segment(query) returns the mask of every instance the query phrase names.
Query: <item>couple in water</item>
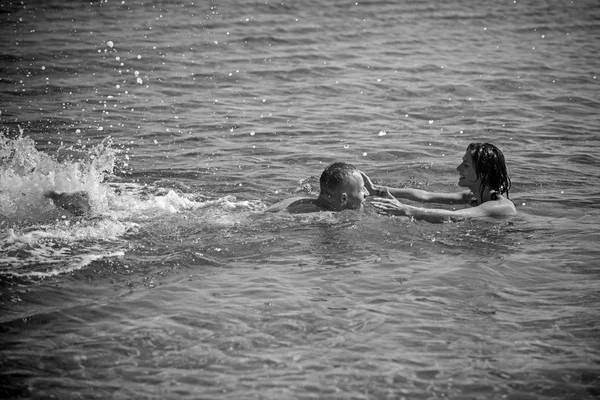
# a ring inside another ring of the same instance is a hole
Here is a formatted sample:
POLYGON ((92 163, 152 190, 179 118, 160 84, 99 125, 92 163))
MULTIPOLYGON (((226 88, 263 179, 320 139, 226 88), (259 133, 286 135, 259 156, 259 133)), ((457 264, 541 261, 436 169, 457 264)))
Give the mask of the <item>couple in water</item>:
POLYGON ((324 170, 320 178, 320 193, 318 198, 291 198, 271 206, 265 212, 286 212, 294 214, 324 211, 341 211, 347 209, 360 209, 368 196, 378 196, 371 204, 381 213, 402 216, 406 216, 431 222, 455 221, 468 218, 512 216, 516 214, 515 206, 508 198, 511 184, 502 152, 494 144, 484 143, 470 143, 457 170, 459 174, 458 184, 466 190, 454 193, 437 193, 407 188, 392 188, 373 184, 368 176, 351 165, 343 162, 337 162, 330 165, 324 170), (453 205, 465 203, 471 207, 452 210, 436 208, 425 208, 408 205, 400 202, 398 198, 424 202, 453 205))
MULTIPOLYGON (((515 205, 507 198, 511 184, 502 152, 494 144, 484 143, 470 143, 457 169, 459 173, 459 186, 464 187, 463 191, 452 193, 437 193, 408 188, 392 188, 373 184, 369 177, 350 164, 339 162, 329 165, 323 172, 320 178, 320 195, 316 198, 293 198, 282 201, 269 207, 265 212, 285 212, 295 214, 323 211, 341 211, 347 209, 360 209, 368 196, 378 196, 372 203, 379 213, 410 217, 431 222, 455 221, 468 218, 512 216, 516 214, 515 205), (437 208, 425 208, 408 205, 400 202, 398 198, 418 201, 452 205, 465 203, 471 207, 450 210, 437 208)), ((89 197, 86 192, 62 193, 50 191, 45 193, 57 206, 66 209, 76 215, 85 215, 90 211, 89 197)))

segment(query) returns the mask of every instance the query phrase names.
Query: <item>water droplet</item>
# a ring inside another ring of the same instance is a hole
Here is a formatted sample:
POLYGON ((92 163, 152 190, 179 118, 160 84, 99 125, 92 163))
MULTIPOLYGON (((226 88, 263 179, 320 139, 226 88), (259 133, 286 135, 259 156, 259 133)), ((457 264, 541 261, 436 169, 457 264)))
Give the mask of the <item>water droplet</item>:
POLYGON ((255 132, 253 131, 249 133, 251 134, 249 135, 254 136, 255 134, 255 132))
POLYGON ((379 132, 378 135, 379 136, 384 136, 388 133, 384 130, 383 130, 379 132))

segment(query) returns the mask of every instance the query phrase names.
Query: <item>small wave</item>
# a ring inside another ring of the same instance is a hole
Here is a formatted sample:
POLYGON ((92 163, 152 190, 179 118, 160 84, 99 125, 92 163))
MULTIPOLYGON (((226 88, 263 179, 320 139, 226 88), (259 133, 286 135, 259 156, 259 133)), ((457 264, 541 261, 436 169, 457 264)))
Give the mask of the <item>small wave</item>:
POLYGON ((121 238, 126 234, 137 231, 137 223, 125 223, 110 219, 95 219, 91 221, 82 221, 72 224, 67 220, 58 222, 54 225, 45 225, 20 229, 12 228, 8 229, 3 240, 0 245, 0 250, 3 256, 0 262, 0 276, 8 277, 43 278, 72 272, 84 268, 93 261, 101 258, 123 256, 126 241, 121 238))
POLYGON ((54 225, 46 226, 38 226, 34 228, 26 228, 25 232, 21 233, 13 228, 9 228, 6 237, 5 243, 17 243, 34 244, 46 240, 58 240, 66 242, 106 240, 114 240, 126 233, 136 230, 139 225, 132 222, 121 222, 117 220, 105 218, 105 219, 96 218, 88 221, 80 219, 73 223, 73 222, 67 219, 59 221, 54 225))
MULTIPOLYGON (((26 269, 25 270, 13 269, 0 271, 0 275, 11 278, 42 279, 70 273, 80 270, 95 261, 107 258, 121 257, 126 254, 122 251, 116 251, 97 254, 88 254, 80 255, 74 258, 69 257, 69 261, 57 259, 51 262, 47 260, 47 254, 43 256, 45 271, 30 270, 26 269)), ((13 265, 17 265, 23 261, 9 258, 3 261, 13 265)), ((65 255, 59 252, 55 252, 53 256, 65 255)))
POLYGON ((131 183, 126 183, 122 185, 112 185, 116 195, 108 196, 105 212, 113 218, 133 220, 145 220, 176 213, 206 209, 232 211, 241 211, 260 212, 267 208, 261 200, 239 200, 234 196, 227 196, 212 199, 205 196, 192 193, 186 193, 170 189, 138 185, 131 183))
POLYGON ((586 165, 595 166, 599 164, 600 164, 600 162, 598 158, 593 155, 589 154, 574 154, 567 159, 568 162, 586 165))

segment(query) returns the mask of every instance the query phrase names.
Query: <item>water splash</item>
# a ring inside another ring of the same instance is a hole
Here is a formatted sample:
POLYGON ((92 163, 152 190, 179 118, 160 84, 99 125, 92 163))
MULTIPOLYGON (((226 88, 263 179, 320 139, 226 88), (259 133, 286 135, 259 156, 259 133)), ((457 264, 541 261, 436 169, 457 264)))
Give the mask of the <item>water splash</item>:
POLYGON ((44 194, 49 191, 64 192, 84 191, 88 193, 92 200, 92 206, 99 205, 106 196, 109 188, 102 184, 106 174, 112 174, 118 150, 111 149, 112 141, 108 138, 84 152, 61 147, 55 156, 38 151, 35 146, 35 142, 21 132, 15 139, 8 138, 4 132, 0 132, 0 225, 9 226, 36 223, 45 223, 60 217, 64 211, 58 210, 44 194), (63 160, 59 161, 60 156, 63 160))
POLYGON ((0 261, 0 278, 20 277, 27 279, 36 279, 74 272, 100 259, 125 257, 130 248, 136 245, 130 241, 140 240, 156 227, 166 226, 170 230, 176 231, 190 224, 201 227, 210 235, 215 235, 224 228, 234 227, 248 220, 249 215, 263 211, 267 206, 261 201, 239 201, 233 196, 210 198, 201 195, 124 181, 113 174, 118 160, 119 150, 113 149, 110 136, 94 147, 66 148, 61 146, 54 156, 36 150, 35 142, 21 132, 17 138, 11 138, 0 132, 0 252, 4 255, 0 261), (90 201, 91 211, 79 216, 59 207, 43 195, 50 190, 57 192, 85 192, 90 201))

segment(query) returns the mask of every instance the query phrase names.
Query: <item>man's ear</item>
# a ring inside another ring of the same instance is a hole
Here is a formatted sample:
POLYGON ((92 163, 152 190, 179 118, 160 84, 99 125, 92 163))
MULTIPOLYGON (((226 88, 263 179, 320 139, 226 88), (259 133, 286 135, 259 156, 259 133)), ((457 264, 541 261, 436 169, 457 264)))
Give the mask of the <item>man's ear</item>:
POLYGON ((342 205, 346 205, 348 201, 348 195, 344 192, 339 195, 340 203, 342 205))

